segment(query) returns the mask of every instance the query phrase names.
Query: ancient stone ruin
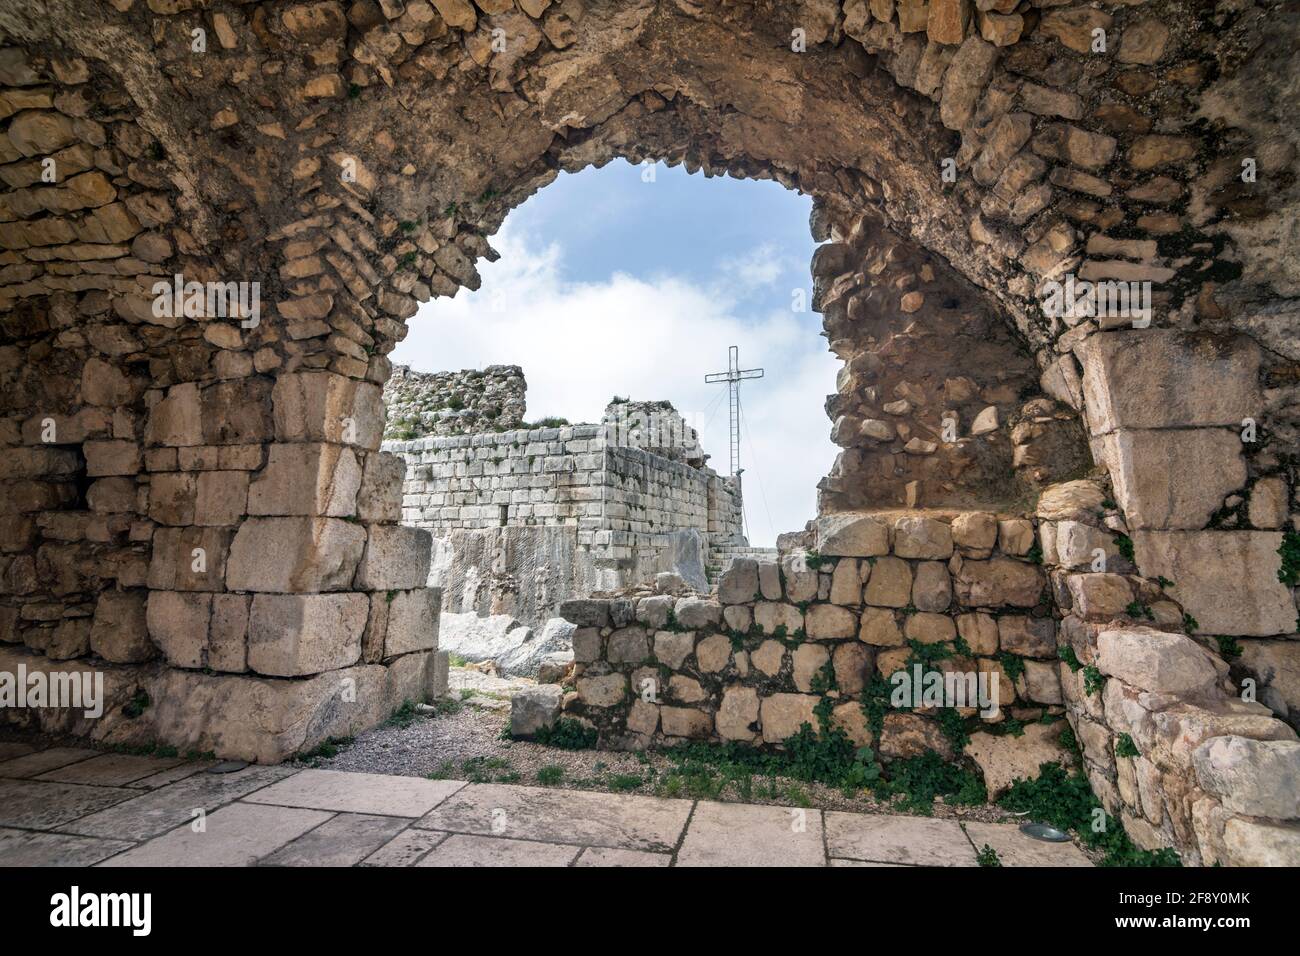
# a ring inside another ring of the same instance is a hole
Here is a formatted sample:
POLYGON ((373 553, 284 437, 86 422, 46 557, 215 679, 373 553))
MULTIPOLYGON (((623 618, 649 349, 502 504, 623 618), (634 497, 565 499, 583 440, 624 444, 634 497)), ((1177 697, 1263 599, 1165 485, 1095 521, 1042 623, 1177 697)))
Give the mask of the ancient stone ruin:
MULTIPOLYGON (((1186 863, 1300 863, 1300 641, 1298 637, 1300 328, 1294 87, 1300 16, 1277 0, 1134 0, 1097 6, 1053 0, 734 0, 315 0, 12 1, 0 8, 0 673, 103 674, 109 706, 97 721, 67 709, 4 710, 6 720, 117 744, 156 741, 268 762, 365 727, 443 687, 429 528, 411 526, 402 481, 483 448, 523 479, 527 455, 577 461, 597 434, 530 429, 517 458, 496 441, 512 431, 416 438, 404 457, 382 450, 391 353, 421 301, 480 286, 475 265, 508 212, 559 175, 622 157, 781 183, 814 196, 814 303, 842 369, 826 404, 840 458, 820 487, 819 518, 772 563, 733 562, 716 595, 634 593, 568 605, 580 664, 562 706, 617 746, 700 738, 776 742, 804 721, 874 740, 884 754, 943 748, 932 713, 870 715, 870 681, 925 646, 997 677, 1013 719, 1066 718, 1094 791, 1139 846, 1175 848, 1186 863), (638 669, 659 675, 647 699, 638 669)), ((985 738, 964 745, 992 791, 1060 745, 1040 732, 985 738)), ((589 530, 621 561, 644 516, 589 530)), ((513 423, 508 390, 476 406, 474 422, 513 423)), ((501 532, 490 511, 454 534, 501 532)), ((695 520, 711 508, 703 477, 690 507, 695 520)))

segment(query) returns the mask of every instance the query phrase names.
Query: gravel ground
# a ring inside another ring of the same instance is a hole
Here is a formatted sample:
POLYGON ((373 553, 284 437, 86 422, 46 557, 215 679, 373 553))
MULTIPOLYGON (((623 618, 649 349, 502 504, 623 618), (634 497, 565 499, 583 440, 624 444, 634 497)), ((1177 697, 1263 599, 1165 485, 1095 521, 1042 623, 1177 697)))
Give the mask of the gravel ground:
MULTIPOLYGON (((527 741, 502 739, 508 723, 508 689, 497 684, 488 690, 480 674, 458 675, 453 671, 452 688, 460 687, 466 701, 450 713, 417 717, 406 726, 386 725, 367 731, 348 744, 340 745, 335 755, 315 757, 299 765, 341 770, 465 780, 600 791, 690 797, 691 793, 676 789, 670 775, 678 765, 659 752, 632 753, 598 750, 564 750, 527 741), (561 768, 562 775, 555 781, 556 770, 548 769, 542 783, 537 774, 545 768, 561 768)), ((755 777, 748 795, 730 783, 716 798, 724 801, 867 812, 902 812, 899 808, 866 795, 847 797, 838 789, 781 777, 755 777)), ((1015 822, 1020 819, 995 806, 957 807, 935 802, 934 817, 991 822, 1015 822)))

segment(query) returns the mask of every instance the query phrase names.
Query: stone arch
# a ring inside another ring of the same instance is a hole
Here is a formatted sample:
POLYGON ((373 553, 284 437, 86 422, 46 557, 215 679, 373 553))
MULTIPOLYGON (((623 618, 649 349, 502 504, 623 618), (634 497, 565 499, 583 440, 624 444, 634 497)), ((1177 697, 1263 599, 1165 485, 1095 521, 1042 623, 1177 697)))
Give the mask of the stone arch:
MULTIPOLYGON (((1226 600, 1199 569, 1226 560, 1247 588, 1247 636, 1274 638, 1293 631, 1294 592, 1269 580, 1284 527, 1294 520, 1299 317, 1295 260, 1283 251, 1296 226, 1295 137, 1283 107, 1294 60, 1296 15, 1271 2, 1224 9, 1175 0, 1103 8, 997 4, 980 10, 961 0, 769 3, 398 0, 199 4, 188 0, 117 0, 90 10, 62 2, 12 5, 1 14, 3 329, 5 531, 3 637, 54 658, 111 660, 118 704, 144 694, 157 703, 146 722, 64 726, 121 740, 151 736, 266 760, 375 721, 395 700, 419 694, 429 663, 416 635, 437 608, 420 587, 421 537, 395 525, 392 463, 378 452, 387 356, 422 298, 477 285, 474 265, 506 213, 561 170, 648 155, 716 174, 772 178, 816 196, 814 273, 832 347, 848 361, 829 406, 845 456, 823 488, 824 509, 984 505, 1008 474, 1035 467, 1035 447, 1077 445, 1081 416, 1094 459, 1109 471, 1140 572, 1173 580, 1192 611, 1226 600), (1149 279, 1157 284, 1153 330, 1050 318, 1037 305, 1040 283, 1076 273, 1083 279, 1149 279), (259 322, 155 314, 153 284, 177 274, 202 282, 259 282, 259 322), (964 436, 992 406, 1006 447, 992 452, 905 449, 951 405, 964 436), (907 437, 874 426, 905 380, 893 363, 942 352, 907 437), (947 384, 963 353, 980 371, 1005 358, 994 380, 947 384), (1170 465, 1202 460, 1206 481, 1179 483, 1170 465), (92 484, 78 509, 75 453, 80 444, 92 484), (1252 419, 1269 440, 1243 445, 1229 432, 1252 419), (928 325, 908 322, 917 293, 928 325)), ((1096 527, 1087 507, 1057 499, 1041 519, 1096 527)), ((1059 583, 1059 604, 1082 607, 1089 582, 1059 583)))

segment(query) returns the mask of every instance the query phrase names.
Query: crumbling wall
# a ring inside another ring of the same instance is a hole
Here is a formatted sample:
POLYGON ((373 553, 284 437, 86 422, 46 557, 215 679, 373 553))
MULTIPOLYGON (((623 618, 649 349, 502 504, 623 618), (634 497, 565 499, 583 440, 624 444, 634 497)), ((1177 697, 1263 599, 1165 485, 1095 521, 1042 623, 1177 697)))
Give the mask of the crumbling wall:
POLYGON ((428 436, 442 436, 517 429, 523 426, 526 409, 526 382, 520 366, 494 365, 481 370, 474 369, 449 372, 425 373, 413 371, 409 366, 395 365, 384 389, 384 401, 387 413, 384 437, 389 440, 407 440, 428 436))

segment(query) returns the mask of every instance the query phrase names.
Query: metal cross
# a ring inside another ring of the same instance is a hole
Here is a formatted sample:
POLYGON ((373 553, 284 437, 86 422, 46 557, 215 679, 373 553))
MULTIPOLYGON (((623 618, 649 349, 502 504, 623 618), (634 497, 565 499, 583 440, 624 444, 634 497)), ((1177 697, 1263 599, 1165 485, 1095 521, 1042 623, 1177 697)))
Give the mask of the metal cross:
POLYGON ((740 437, 740 410, 738 386, 741 380, 763 378, 764 372, 763 368, 743 370, 739 368, 738 355, 738 347, 733 345, 729 349, 729 366, 728 371, 708 374, 705 379, 706 383, 728 382, 729 388, 730 412, 730 472, 733 477, 741 473, 739 453, 740 437))

